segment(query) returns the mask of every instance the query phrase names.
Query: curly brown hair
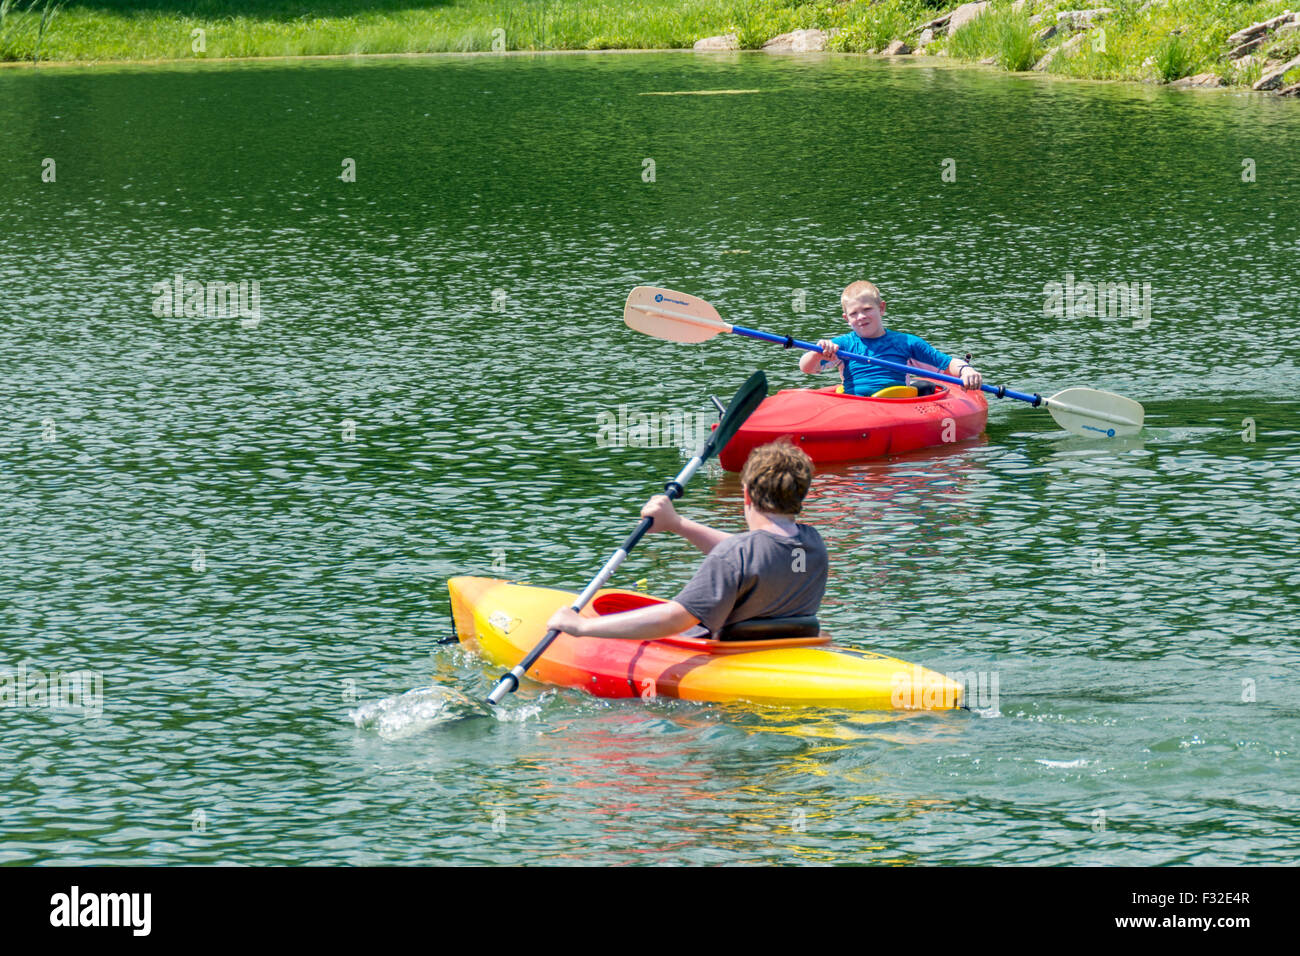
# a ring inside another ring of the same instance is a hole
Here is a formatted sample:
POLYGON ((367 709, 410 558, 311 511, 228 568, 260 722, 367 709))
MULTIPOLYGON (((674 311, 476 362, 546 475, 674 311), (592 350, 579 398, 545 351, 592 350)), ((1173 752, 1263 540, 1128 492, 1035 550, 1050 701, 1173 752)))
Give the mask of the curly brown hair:
POLYGON ((810 487, 814 470, 812 461, 806 453, 788 441, 779 441, 759 447, 751 452, 741 472, 741 484, 748 490, 753 506, 762 511, 775 514, 793 516, 802 510, 803 501, 810 487))

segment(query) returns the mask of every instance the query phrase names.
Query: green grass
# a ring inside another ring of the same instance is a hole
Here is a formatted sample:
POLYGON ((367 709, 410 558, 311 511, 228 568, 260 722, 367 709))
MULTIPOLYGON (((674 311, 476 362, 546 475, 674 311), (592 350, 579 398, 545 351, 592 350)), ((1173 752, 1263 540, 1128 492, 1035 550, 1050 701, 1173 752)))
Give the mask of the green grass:
POLYGON ((60 0, 0 0, 0 59, 4 59, 3 51, 10 49, 21 51, 21 55, 7 58, 22 58, 36 62, 40 60, 47 35, 62 5, 60 0))
POLYGON ((938 11, 916 0, 883 0, 877 4, 853 3, 844 5, 835 24, 842 31, 830 44, 831 49, 843 52, 879 51, 896 39, 910 39, 908 33, 913 27, 934 17, 938 11))
MULTIPOLYGON (((574 0, 128 0, 71 0, 59 9, 53 0, 0 0, 0 60, 85 61, 181 59, 349 54, 622 49, 687 48, 704 36, 734 32, 745 49, 756 49, 773 36, 799 28, 838 29, 829 48, 844 52, 878 51, 897 38, 915 44, 917 26, 958 4, 931 0, 613 0, 591 3, 574 0)), ((1078 49, 1054 57, 1049 70, 1066 76, 1167 82, 1193 73, 1214 71, 1232 83, 1247 84, 1260 74, 1259 64, 1235 67, 1220 59, 1230 33, 1295 5, 1295 0, 1169 0, 1140 12, 1141 0, 1104 0, 1117 11, 1088 33, 1078 49)), ((1009 0, 994 0, 992 10, 949 38, 942 34, 926 51, 963 60, 991 59, 1006 70, 1025 70, 1072 35, 1067 30, 1045 41, 1036 40, 1028 16, 1036 12, 1052 23, 1058 10, 1091 8, 1103 0, 1039 0, 1012 12, 1009 0)), ((1300 53, 1300 34, 1291 34, 1258 51, 1267 57, 1280 60, 1300 53)))
POLYGON ((1097 54, 1088 43, 1079 56, 1067 58, 1060 66, 1059 72, 1074 76, 1170 82, 1183 76, 1209 72, 1232 76, 1230 68, 1220 57, 1228 48, 1225 38, 1240 28, 1295 7, 1283 2, 1235 2, 1231 0, 1171 0, 1140 15, 1136 12, 1140 4, 1132 0, 1126 0, 1116 8, 1120 16, 1103 24, 1107 28, 1106 51, 1097 54))
MULTIPOLYGON (((55 20, 45 40, 44 60, 145 60, 329 54, 402 53, 490 51, 496 38, 509 50, 681 47, 733 23, 748 24, 756 19, 748 4, 735 0, 706 0, 681 4, 660 0, 640 4, 483 0, 437 3, 420 0, 363 2, 339 0, 333 3, 250 2, 148 3, 85 4, 73 2, 55 20), (204 31, 200 45, 191 34, 196 28, 204 31)), ((0 59, 31 59, 31 44, 25 36, 8 43, 0 33, 0 59)), ((779 11, 790 21, 806 20, 808 15, 782 5, 779 11)))
POLYGON ((1157 47, 1154 54, 1156 75, 1165 82, 1170 82, 1183 77, 1191 75, 1201 62, 1196 53, 1193 44, 1180 35, 1170 35, 1163 39, 1157 47))
POLYGON ((1015 71, 1030 70, 1046 50, 1034 37, 1039 27, 1029 25, 1030 12, 1027 7, 1016 12, 1008 6, 996 6, 992 11, 978 18, 959 31, 950 39, 947 48, 950 55, 965 60, 979 60, 991 58, 1004 69, 1015 71))

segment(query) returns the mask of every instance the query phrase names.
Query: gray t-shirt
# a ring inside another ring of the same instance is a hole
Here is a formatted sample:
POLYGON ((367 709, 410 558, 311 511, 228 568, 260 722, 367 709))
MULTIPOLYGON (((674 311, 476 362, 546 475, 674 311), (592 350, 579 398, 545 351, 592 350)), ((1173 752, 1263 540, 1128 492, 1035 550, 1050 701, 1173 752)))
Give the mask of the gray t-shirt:
POLYGON ((817 530, 809 525, 797 524, 798 536, 786 536, 763 530, 735 534, 721 542, 707 555, 694 576, 674 599, 715 635, 727 624, 751 619, 813 615, 817 613, 827 583, 828 559, 826 548, 817 530))

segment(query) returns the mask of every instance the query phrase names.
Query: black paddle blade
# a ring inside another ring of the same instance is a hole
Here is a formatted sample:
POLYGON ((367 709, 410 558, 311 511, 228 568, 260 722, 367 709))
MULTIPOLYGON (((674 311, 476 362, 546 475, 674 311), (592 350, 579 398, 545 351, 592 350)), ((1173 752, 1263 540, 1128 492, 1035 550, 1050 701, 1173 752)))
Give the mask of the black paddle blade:
POLYGON ((764 372, 758 370, 744 383, 731 399, 717 427, 703 446, 699 455, 702 461, 706 461, 724 447, 748 417, 767 396, 767 380, 764 372))

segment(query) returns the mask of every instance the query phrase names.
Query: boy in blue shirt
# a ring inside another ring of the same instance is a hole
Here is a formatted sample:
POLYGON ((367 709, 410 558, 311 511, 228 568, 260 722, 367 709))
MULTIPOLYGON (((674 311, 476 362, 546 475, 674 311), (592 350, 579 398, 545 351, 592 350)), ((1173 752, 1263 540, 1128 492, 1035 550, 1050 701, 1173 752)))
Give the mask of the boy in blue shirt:
MULTIPOLYGON (((982 375, 970 364, 941 352, 917 336, 885 329, 883 322, 885 304, 876 285, 865 281, 857 281, 844 288, 841 298, 844 317, 853 331, 830 339, 822 339, 817 342, 822 352, 806 352, 799 361, 800 370, 811 375, 828 366, 840 367, 845 394, 869 396, 884 388, 905 384, 904 373, 880 366, 838 359, 835 354, 842 349, 850 353, 866 355, 902 364, 923 363, 962 380, 964 388, 977 389, 982 383, 982 375)), ((935 390, 921 387, 921 395, 935 390)))

